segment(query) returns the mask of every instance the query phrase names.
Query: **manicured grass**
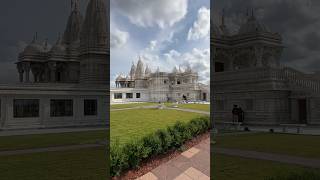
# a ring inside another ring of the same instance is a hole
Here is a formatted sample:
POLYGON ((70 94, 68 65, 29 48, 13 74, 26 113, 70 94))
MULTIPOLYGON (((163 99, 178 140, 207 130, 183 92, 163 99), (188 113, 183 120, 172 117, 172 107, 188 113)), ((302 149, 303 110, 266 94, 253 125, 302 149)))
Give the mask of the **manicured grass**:
POLYGON ((164 109, 163 110, 157 109, 133 109, 135 110, 111 111, 110 126, 110 130, 111 142, 115 142, 116 139, 118 139, 120 144, 122 144, 134 139, 143 137, 148 134, 154 132, 159 129, 164 128, 170 125, 173 125, 176 121, 187 122, 195 118, 203 116, 202 114, 193 113, 174 110, 170 110, 164 109))
POLYGON ((157 103, 147 102, 145 103, 136 103, 120 104, 114 104, 110 106, 112 110, 113 109, 117 109, 132 108, 137 107, 148 106, 157 105, 157 103))
POLYGON ((68 133, 50 134, 25 135, 0 137, 0 151, 9 150, 36 148, 67 145, 84 144, 90 144, 95 143, 98 141, 105 141, 109 138, 107 136, 109 135, 108 130, 100 130, 98 131, 75 132, 68 133))
POLYGON ((12 180, 20 179, 29 180, 39 179, 48 180, 62 179, 66 180, 81 179, 100 180, 107 179, 107 171, 108 169, 106 159, 106 148, 102 147, 97 148, 92 148, 75 150, 71 151, 55 152, 41 153, 21 155, 7 156, 0 156, 0 169, 1 179, 12 180))
POLYGON ((269 177, 281 175, 284 176, 294 173, 302 173, 306 171, 310 171, 319 174, 319 170, 314 169, 310 169, 299 166, 281 163, 276 162, 259 160, 242 158, 238 157, 228 156, 216 154, 211 156, 211 162, 214 162, 211 166, 211 178, 219 180, 263 180, 269 177))
POLYGON ((320 136, 304 135, 283 134, 277 133, 272 134, 270 133, 256 133, 252 134, 233 135, 221 136, 217 136, 213 139, 216 141, 215 147, 234 148, 247 150, 251 150, 263 152, 277 153, 305 157, 316 158, 320 158, 320 136))

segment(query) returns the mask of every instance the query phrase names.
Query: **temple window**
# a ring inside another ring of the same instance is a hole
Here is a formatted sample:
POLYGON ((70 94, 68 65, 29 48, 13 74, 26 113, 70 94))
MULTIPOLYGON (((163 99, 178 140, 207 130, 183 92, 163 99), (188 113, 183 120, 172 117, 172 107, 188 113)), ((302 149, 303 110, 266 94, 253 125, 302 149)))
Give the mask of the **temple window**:
POLYGON ((87 116, 93 116, 97 115, 97 100, 95 99, 88 99, 84 100, 84 115, 87 116))
POLYGON ((133 93, 126 93, 126 98, 128 99, 132 99, 133 97, 133 93))
POLYGON ((50 113, 51 117, 60 117, 69 116, 73 116, 73 100, 69 99, 55 99, 50 101, 50 113))
POLYGON ((219 62, 215 62, 215 72, 223 72, 224 70, 224 63, 219 62))
POLYGON ((39 104, 40 100, 38 99, 14 99, 13 105, 14 117, 15 118, 24 118, 39 117, 39 104))
POLYGON ((114 93, 114 99, 122 99, 122 93, 114 93))

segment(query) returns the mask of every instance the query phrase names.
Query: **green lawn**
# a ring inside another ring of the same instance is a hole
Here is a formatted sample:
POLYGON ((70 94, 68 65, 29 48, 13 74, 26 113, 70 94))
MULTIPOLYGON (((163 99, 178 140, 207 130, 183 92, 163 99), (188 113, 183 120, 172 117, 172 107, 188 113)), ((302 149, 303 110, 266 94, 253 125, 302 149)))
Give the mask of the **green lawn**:
POLYGON ((14 136, 0 137, 0 151, 9 150, 25 149, 32 148, 38 148, 54 146, 68 145, 83 144, 88 144, 95 143, 98 141, 103 141, 107 140, 108 132, 107 130, 101 130, 97 131, 75 132, 68 133, 50 134, 28 135, 14 136))
POLYGON ((135 110, 111 111, 110 125, 110 129, 111 143, 118 139, 120 144, 127 142, 133 139, 140 138, 159 129, 164 128, 170 125, 172 125, 177 121, 187 122, 194 118, 199 117, 204 115, 195 113, 185 112, 174 110, 169 110, 163 109, 165 110, 153 109, 133 109, 135 110))
POLYGON ((137 107, 148 106, 157 105, 157 103, 147 102, 145 103, 136 103, 120 104, 114 104, 110 106, 112 110, 113 109, 119 109, 130 108, 137 107))
POLYGON ((211 166, 211 178, 219 180, 263 180, 267 178, 267 177, 281 175, 286 175, 294 173, 301 173, 305 171, 312 171, 319 174, 319 170, 313 170, 309 169, 299 166, 280 163, 269 161, 250 159, 243 158, 230 156, 218 155, 219 154, 211 156, 211 162, 214 162, 211 166))
POLYGON ((39 179, 46 180, 54 180, 59 179, 68 180, 79 179, 102 180, 106 179, 107 173, 106 148, 102 147, 97 148, 92 148, 68 151, 58 152, 41 153, 21 155, 5 156, 0 156, 0 171, 1 179, 10 180, 20 180, 18 179, 29 180, 39 179))
POLYGON ((213 139, 216 141, 215 147, 234 148, 247 150, 251 150, 263 152, 277 153, 305 157, 316 158, 320 158, 320 136, 304 135, 283 134, 277 133, 272 134, 270 133, 256 133, 252 134, 232 135, 218 136, 213 139))

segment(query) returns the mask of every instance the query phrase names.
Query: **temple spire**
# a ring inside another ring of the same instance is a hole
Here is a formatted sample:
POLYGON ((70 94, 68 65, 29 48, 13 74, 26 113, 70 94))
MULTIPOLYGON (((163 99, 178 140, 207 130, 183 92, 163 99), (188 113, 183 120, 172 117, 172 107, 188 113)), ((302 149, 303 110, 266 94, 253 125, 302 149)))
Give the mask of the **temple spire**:
POLYGON ((79 0, 74 0, 74 4, 73 11, 79 11, 79 0))
POLYGON ((255 20, 254 9, 253 7, 251 10, 251 19, 254 20, 255 20))
POLYGON ((221 22, 221 26, 225 26, 225 9, 222 10, 221 22))
POLYGON ((79 0, 71 0, 71 11, 78 11, 79 9, 79 0))
POLYGON ((107 21, 106 17, 107 17, 105 0, 90 0, 88 5, 84 22, 82 27, 81 36, 81 44, 82 48, 80 49, 101 48, 102 51, 106 51, 107 41, 107 21))

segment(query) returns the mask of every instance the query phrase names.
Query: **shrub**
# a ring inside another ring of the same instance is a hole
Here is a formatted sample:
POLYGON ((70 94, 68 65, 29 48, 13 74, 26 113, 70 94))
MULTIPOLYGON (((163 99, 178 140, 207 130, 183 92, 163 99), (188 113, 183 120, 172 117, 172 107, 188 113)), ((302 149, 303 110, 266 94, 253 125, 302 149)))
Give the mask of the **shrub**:
POLYGON ((161 139, 155 134, 150 134, 146 136, 142 139, 143 143, 144 148, 145 146, 145 150, 146 156, 148 156, 154 154, 158 154, 162 152, 162 146, 161 139))
POLYGON ((129 167, 128 163, 128 159, 126 155, 126 153, 125 155, 119 145, 118 141, 116 141, 116 143, 111 145, 110 152, 110 170, 111 176, 116 176, 120 175, 121 172, 129 167))
POLYGON ((140 141, 133 141, 124 145, 123 149, 123 153, 126 154, 128 162, 129 168, 137 168, 142 159, 148 157, 148 148, 144 147, 143 145, 143 141, 139 140, 140 141))
POLYGON ((172 147, 177 148, 181 146, 182 142, 182 138, 180 133, 176 128, 175 130, 174 126, 169 126, 167 129, 168 132, 172 138, 173 142, 172 140, 172 147))
POLYGON ((161 143, 161 150, 163 150, 159 153, 164 153, 171 149, 172 147, 173 139, 168 132, 169 131, 164 130, 160 129, 162 130, 157 130, 155 134, 159 139, 161 143))
POLYGON ((166 129, 158 130, 154 133, 148 135, 139 140, 133 141, 122 146, 119 146, 118 142, 111 145, 110 154, 111 166, 110 170, 112 176, 118 176, 125 170, 134 168, 138 167, 141 161, 153 155, 165 153, 174 148, 179 149, 183 143, 191 138, 200 134, 206 132, 210 129, 210 121, 209 117, 203 117, 194 119, 187 123, 177 122, 172 126, 168 126, 166 129))

